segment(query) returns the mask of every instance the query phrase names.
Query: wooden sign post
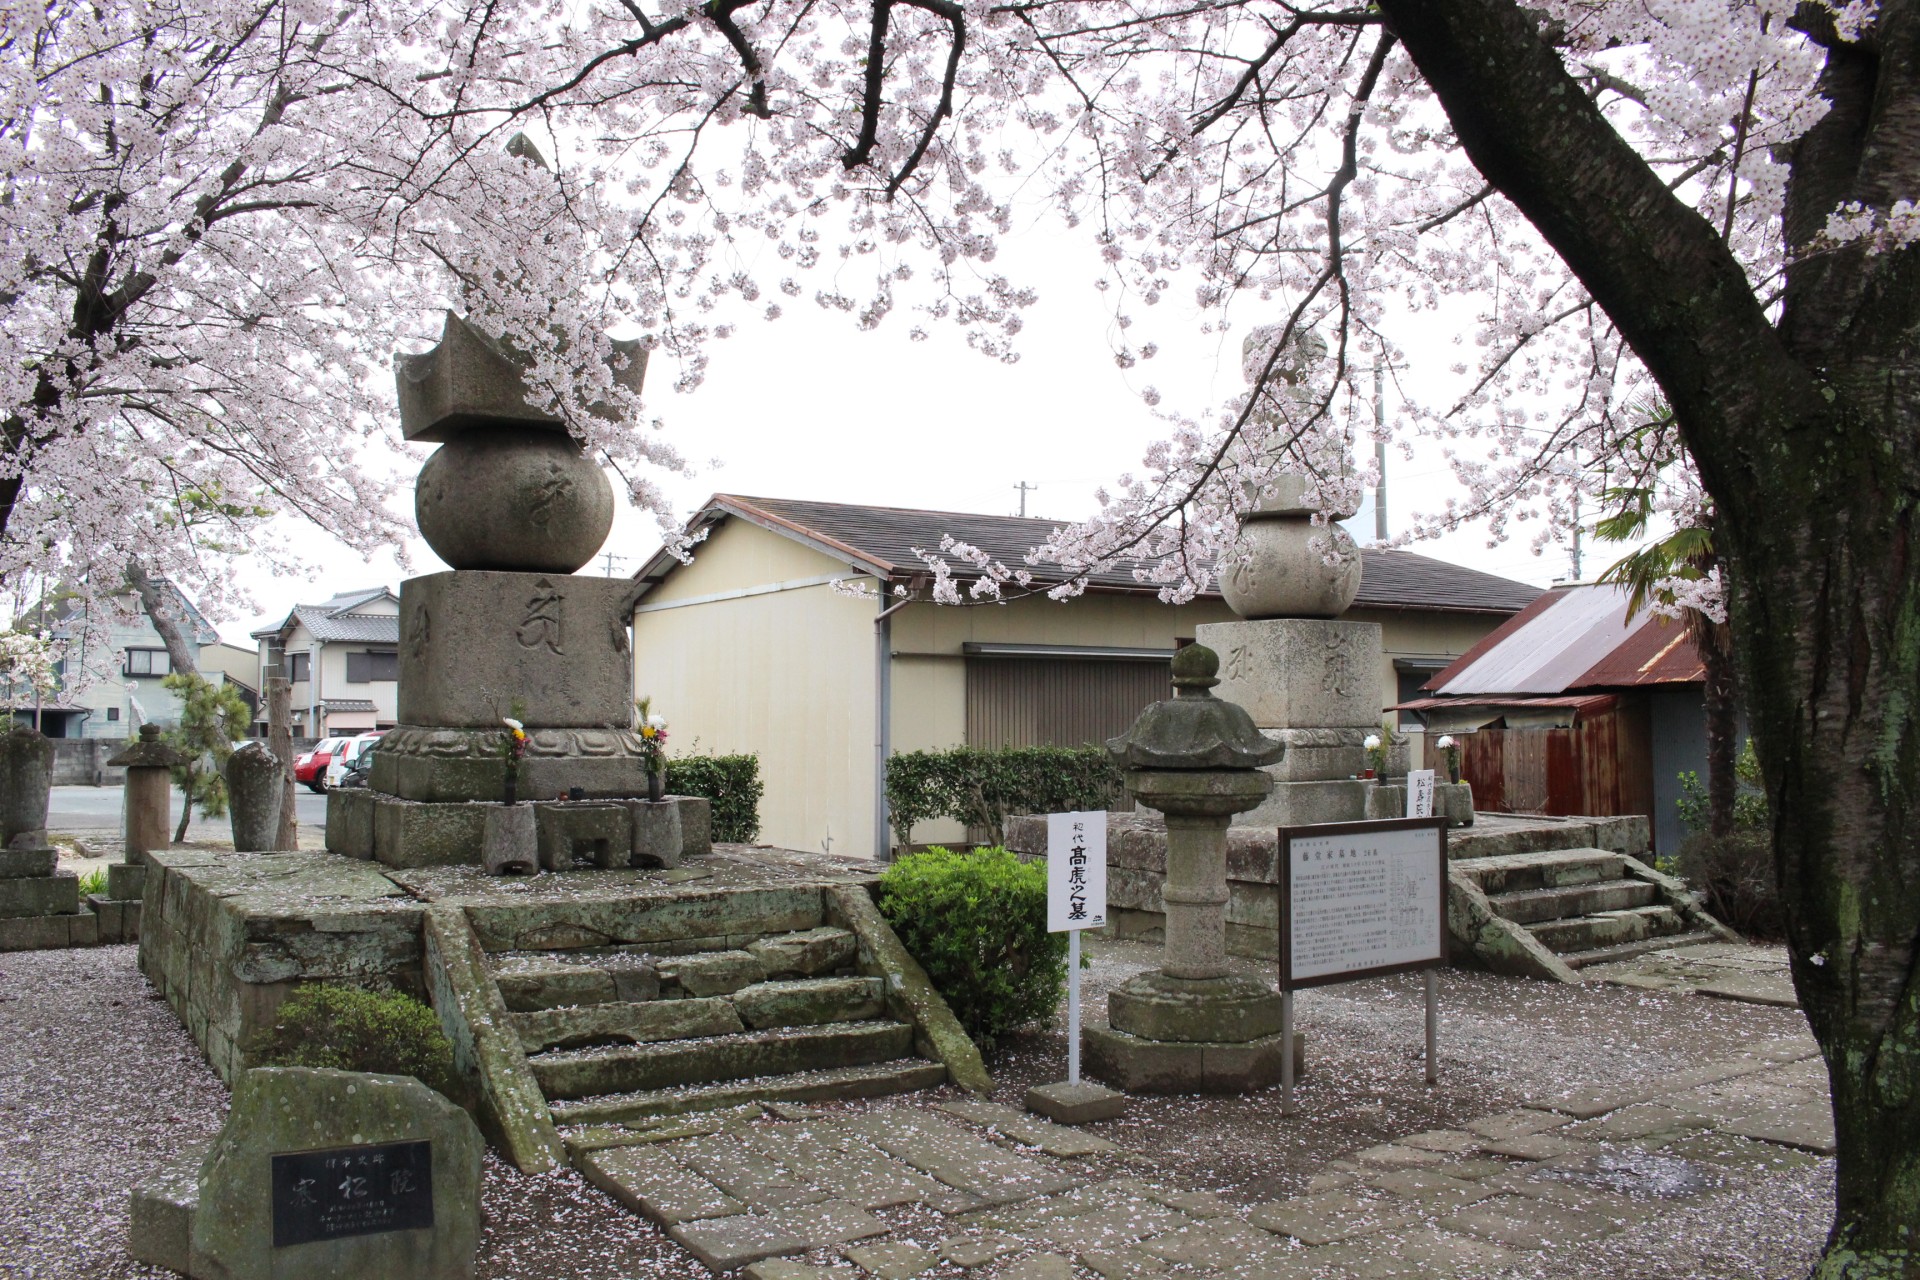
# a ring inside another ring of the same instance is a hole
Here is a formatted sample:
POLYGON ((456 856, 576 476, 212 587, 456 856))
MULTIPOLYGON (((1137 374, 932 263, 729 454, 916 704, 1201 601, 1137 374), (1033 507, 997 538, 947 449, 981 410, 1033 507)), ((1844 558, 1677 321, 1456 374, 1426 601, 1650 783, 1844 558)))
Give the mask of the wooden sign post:
POLYGON ((1106 896, 1107 815, 1105 810, 1048 814, 1048 932, 1069 932, 1068 983, 1068 1084, 1080 1084, 1081 1035, 1080 1030, 1080 929, 1105 927, 1106 896))
MULTIPOLYGON (((1437 968, 1447 964, 1445 819, 1428 817, 1280 829, 1279 984, 1282 995, 1282 1043, 1292 1044, 1294 990, 1414 970, 1426 970, 1426 1079, 1437 1082, 1437 968)), ((1293 1114, 1293 1054, 1283 1056, 1283 1114, 1293 1114)))

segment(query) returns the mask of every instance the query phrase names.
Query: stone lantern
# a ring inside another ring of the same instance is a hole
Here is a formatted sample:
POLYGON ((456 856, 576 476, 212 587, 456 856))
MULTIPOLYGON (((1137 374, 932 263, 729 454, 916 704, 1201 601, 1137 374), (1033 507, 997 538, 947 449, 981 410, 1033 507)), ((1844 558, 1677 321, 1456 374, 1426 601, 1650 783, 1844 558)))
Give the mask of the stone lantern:
POLYGON ((1226 952, 1227 830, 1233 815, 1258 807, 1274 786, 1264 767, 1279 760, 1286 748, 1263 735, 1243 708, 1215 697, 1219 657, 1203 645, 1190 645, 1173 658, 1175 697, 1145 709, 1127 734, 1108 743, 1136 800, 1165 814, 1168 838, 1165 908, 1165 962, 1161 970, 1132 978, 1108 997, 1108 1025, 1089 1027, 1086 1034, 1090 1072, 1125 1090, 1139 1092, 1244 1092, 1277 1083, 1282 1075, 1281 997, 1264 982, 1230 973, 1226 952))

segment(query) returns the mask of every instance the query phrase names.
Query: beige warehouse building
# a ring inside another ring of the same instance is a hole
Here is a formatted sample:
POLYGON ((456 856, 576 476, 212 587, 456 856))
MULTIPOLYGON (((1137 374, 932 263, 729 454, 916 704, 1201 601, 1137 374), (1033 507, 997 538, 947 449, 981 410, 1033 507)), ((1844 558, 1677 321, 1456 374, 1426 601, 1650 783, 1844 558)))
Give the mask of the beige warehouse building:
MULTIPOLYGON (((1124 730, 1142 707, 1170 694, 1168 659, 1200 624, 1233 618, 1217 593, 1170 606, 1123 568, 1096 575, 1084 595, 1062 604, 1037 596, 960 608, 898 599, 891 590, 926 576, 912 548, 936 548, 947 533, 1013 567, 1059 523, 1036 519, 715 495, 690 524, 707 535, 689 565, 659 553, 637 575, 634 619, 635 690, 671 721, 673 753, 756 753, 765 784, 761 838, 772 845, 858 854, 883 851, 876 777, 884 753, 957 746, 1070 745, 1101 741, 1124 730), (882 588, 882 601, 849 596, 837 581, 882 588)), ((1366 551, 1361 591, 1346 619, 1377 622, 1383 631, 1379 705, 1384 709, 1417 694, 1419 686, 1538 595, 1540 589, 1404 551, 1366 551)), ((960 839, 958 827, 929 823, 915 829, 917 840, 960 839)))

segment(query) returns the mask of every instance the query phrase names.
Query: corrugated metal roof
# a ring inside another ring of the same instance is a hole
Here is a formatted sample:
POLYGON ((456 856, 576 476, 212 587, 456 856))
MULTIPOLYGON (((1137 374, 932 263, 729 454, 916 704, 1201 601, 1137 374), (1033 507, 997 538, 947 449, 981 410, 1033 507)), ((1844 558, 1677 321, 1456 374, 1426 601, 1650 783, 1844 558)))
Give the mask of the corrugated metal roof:
POLYGON ((1486 696, 1554 695, 1576 690, 1697 681, 1704 677, 1699 655, 1682 626, 1645 613, 1628 622, 1626 590, 1613 584, 1557 587, 1500 627, 1425 686, 1431 693, 1451 698, 1486 696))
MULTIPOLYGON (((971 544, 1012 569, 1027 568, 1023 556, 1063 524, 1051 520, 717 494, 693 521, 695 527, 710 526, 730 517, 744 519, 807 544, 878 576, 902 579, 925 570, 912 548, 936 551, 944 534, 971 544)), ((1363 549, 1362 585, 1353 607, 1397 610, 1418 609, 1507 614, 1521 609, 1541 594, 1540 588, 1406 551, 1363 549)), ((1154 592, 1157 586, 1137 580, 1132 570, 1149 562, 1134 560, 1089 576, 1090 589, 1098 591, 1154 592)), ((647 587, 661 579, 679 563, 661 552, 635 577, 647 587)), ((1032 569, 1038 582, 1059 581, 1061 570, 1032 569)), ((962 565, 953 565, 955 578, 969 581, 979 575, 962 565)), ((1216 590, 1202 596, 1219 599, 1216 590)))

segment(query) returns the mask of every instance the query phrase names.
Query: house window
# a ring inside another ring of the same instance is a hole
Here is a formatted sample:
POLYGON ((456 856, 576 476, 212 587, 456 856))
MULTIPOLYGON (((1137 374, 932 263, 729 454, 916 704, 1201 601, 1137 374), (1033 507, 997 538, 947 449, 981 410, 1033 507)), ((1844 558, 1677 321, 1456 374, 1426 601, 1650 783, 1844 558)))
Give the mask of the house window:
POLYGON ((347 663, 347 683, 362 684, 377 681, 398 681, 398 665, 397 650, 371 650, 362 652, 350 652, 346 655, 347 663))
POLYGON ((120 707, 110 707, 106 709, 106 720, 109 722, 117 722, 120 718, 120 707))
POLYGON ((169 656, 165 650, 139 649, 128 648, 124 670, 126 676, 164 676, 171 672, 169 656))
POLYGON ((292 683, 307 682, 310 678, 310 670, 311 654, 303 651, 287 655, 288 680, 292 683))

